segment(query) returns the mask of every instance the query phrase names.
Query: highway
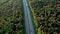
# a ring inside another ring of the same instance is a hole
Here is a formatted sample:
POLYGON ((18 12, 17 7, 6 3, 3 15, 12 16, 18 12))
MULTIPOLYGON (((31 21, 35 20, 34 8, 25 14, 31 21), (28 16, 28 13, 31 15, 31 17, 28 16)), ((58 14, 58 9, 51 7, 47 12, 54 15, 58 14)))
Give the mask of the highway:
POLYGON ((26 30, 26 34, 34 34, 34 29, 32 23, 32 21, 29 8, 27 0, 23 0, 23 4, 24 10, 25 22, 26 30))

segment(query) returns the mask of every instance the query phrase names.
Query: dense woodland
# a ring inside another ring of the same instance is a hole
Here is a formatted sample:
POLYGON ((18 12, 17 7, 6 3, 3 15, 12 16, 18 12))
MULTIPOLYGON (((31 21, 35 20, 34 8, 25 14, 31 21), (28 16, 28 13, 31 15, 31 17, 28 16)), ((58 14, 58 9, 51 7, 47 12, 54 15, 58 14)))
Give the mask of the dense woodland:
POLYGON ((46 34, 60 34, 60 0, 30 0, 30 2, 31 6, 34 11, 33 10, 34 14, 34 15, 36 18, 38 26, 35 28, 39 29, 41 26, 41 31, 42 29, 45 33, 46 31, 46 34))
MULTIPOLYGON (((35 25, 37 30, 40 28, 42 30, 39 30, 45 32, 45 34, 60 34, 60 0, 29 0, 32 8, 34 11, 31 12, 34 12, 34 15, 37 22, 36 21, 37 25, 35 25)), ((22 0, 0 0, 0 34, 25 34, 24 31, 24 20, 23 11, 22 0)), ((40 34, 40 33, 39 32, 39 34, 40 34)))
POLYGON ((22 11, 23 7, 22 9, 22 4, 21 0, 0 0, 0 34, 23 34, 25 32, 23 31, 24 29, 23 23, 24 25, 23 20, 24 22, 23 15, 23 9, 22 11))

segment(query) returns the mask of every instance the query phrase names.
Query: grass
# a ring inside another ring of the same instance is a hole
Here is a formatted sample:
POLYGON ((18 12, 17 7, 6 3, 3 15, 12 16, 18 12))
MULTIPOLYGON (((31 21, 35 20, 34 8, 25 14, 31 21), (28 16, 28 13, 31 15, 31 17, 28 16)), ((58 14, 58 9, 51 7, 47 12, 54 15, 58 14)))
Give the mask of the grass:
POLYGON ((25 23, 24 12, 23 1, 24 0, 21 0, 22 4, 22 9, 23 15, 22 13, 24 21, 23 22, 23 26, 24 26, 23 30, 23 34, 26 34, 26 28, 25 23))

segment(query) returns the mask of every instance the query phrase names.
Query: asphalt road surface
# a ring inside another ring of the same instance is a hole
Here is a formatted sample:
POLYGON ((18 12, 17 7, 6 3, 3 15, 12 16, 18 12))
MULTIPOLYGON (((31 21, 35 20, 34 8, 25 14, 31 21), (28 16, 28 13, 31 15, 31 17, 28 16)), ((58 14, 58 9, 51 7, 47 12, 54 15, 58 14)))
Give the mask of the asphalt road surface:
POLYGON ((23 0, 24 11, 25 21, 26 30, 26 34, 34 34, 34 29, 32 23, 31 15, 30 14, 30 10, 29 9, 27 0, 23 0))

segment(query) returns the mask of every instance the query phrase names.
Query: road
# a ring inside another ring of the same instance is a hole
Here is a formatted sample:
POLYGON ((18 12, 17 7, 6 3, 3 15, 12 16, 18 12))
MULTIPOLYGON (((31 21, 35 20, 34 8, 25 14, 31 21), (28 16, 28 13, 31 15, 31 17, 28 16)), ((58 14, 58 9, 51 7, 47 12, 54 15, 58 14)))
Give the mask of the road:
POLYGON ((26 34, 34 34, 34 29, 32 23, 31 15, 30 14, 30 10, 29 9, 27 0, 23 0, 23 4, 24 10, 25 22, 26 30, 26 34))

